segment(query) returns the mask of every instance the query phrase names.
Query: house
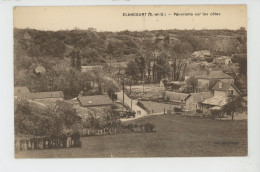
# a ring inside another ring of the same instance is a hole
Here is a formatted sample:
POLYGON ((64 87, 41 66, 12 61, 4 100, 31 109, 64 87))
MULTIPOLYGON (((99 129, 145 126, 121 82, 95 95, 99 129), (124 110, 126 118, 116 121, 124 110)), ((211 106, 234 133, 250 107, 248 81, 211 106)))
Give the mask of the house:
POLYGON ((222 81, 218 81, 212 88, 214 92, 214 97, 212 97, 203 101, 202 104, 202 109, 204 113, 205 113, 212 109, 220 110, 222 107, 228 103, 228 98, 230 95, 239 96, 241 95, 240 91, 237 89, 232 81, 226 82, 222 81))
POLYGON ((213 62, 220 65, 227 65, 232 63, 231 58, 232 57, 226 56, 223 56, 213 59, 213 62))
POLYGON ((202 91, 207 91, 212 88, 217 81, 230 82, 234 82, 234 78, 231 76, 226 74, 221 71, 210 71, 208 74, 200 76, 200 79, 198 76, 198 88, 202 91))
POLYGON ((225 105, 228 103, 227 98, 220 96, 216 96, 212 97, 203 101, 201 104, 202 109, 203 113, 207 113, 210 112, 211 109, 219 110, 225 105))
POLYGON ((95 95, 93 96, 79 96, 78 99, 81 105, 81 106, 86 107, 95 107, 99 106, 100 108, 100 106, 107 107, 112 105, 113 103, 111 99, 106 95, 95 95))
POLYGON ((166 91, 165 95, 165 99, 172 104, 181 106, 185 106, 186 104, 186 99, 188 98, 189 94, 174 92, 166 91))
POLYGON ((215 86, 211 89, 214 90, 214 96, 224 97, 225 98, 231 95, 238 96, 242 95, 241 94, 241 93, 236 87, 232 81, 225 82, 223 81, 219 81, 214 85, 215 86))
POLYGON ((26 87, 14 87, 14 96, 18 96, 26 94, 29 94, 30 92, 30 90, 26 87))
POLYGON ((186 109, 191 110, 195 112, 197 111, 195 110, 202 109, 201 103, 207 99, 214 97, 212 96, 214 95, 209 92, 201 92, 197 93, 190 93, 190 94, 186 100, 186 109))

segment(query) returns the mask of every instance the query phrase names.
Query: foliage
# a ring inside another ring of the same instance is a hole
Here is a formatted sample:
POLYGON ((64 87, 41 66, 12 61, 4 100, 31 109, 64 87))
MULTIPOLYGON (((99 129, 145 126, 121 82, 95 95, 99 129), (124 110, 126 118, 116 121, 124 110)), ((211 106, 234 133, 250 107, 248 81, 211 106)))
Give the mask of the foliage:
POLYGON ((182 110, 182 108, 176 107, 174 107, 174 111, 177 112, 181 112, 182 110))
POLYGON ((129 61, 127 64, 127 66, 125 70, 125 74, 132 77, 134 81, 138 81, 139 78, 138 73, 139 75, 138 68, 137 64, 133 61, 129 61))
POLYGON ((187 85, 192 87, 194 93, 195 91, 196 93, 196 89, 198 85, 198 80, 199 79, 195 78, 195 76, 192 76, 186 80, 186 83, 187 85))
POLYGON ((222 107, 222 111, 228 115, 232 116, 232 120, 234 117, 235 112, 242 112, 247 111, 247 108, 246 103, 243 99, 242 97, 238 96, 230 96, 228 99, 228 103, 222 107))
POLYGON ((59 108, 47 107, 38 107, 37 104, 31 103, 26 100, 22 99, 15 100, 15 111, 14 115, 15 123, 15 135, 27 135, 38 136, 57 137, 61 136, 65 130, 72 130, 74 125, 81 122, 81 118, 77 115, 75 109, 69 108, 65 108, 57 107, 59 108))
MULTIPOLYGON (((14 29, 14 72, 15 86, 27 86, 30 90, 37 91, 54 91, 59 90, 64 92, 66 98, 72 98, 77 96, 83 91, 85 95, 94 93, 102 94, 110 89, 105 90, 104 85, 103 77, 107 75, 106 71, 104 72, 96 70, 88 73, 80 73, 82 65, 91 65, 95 64, 104 65, 110 61, 115 62, 123 61, 128 62, 126 70, 126 75, 131 76, 135 84, 141 81, 159 83, 162 79, 167 78, 171 80, 183 80, 186 72, 187 64, 187 58, 189 58, 192 52, 200 50, 207 49, 218 52, 221 51, 226 55, 234 53, 246 54, 247 44, 247 30, 241 29, 236 31, 224 30, 183 30, 151 31, 133 32, 129 31, 115 32, 97 32, 94 30, 80 30, 80 29, 57 31, 40 31, 32 29, 14 29), (39 64, 46 69, 46 73, 41 75, 36 75, 31 67, 35 64, 39 64), (90 82, 98 84, 97 90, 89 85, 90 82)), ((242 59, 238 58, 240 66, 239 71, 240 75, 238 80, 241 85, 246 86, 246 58, 242 59)))
POLYGON ((222 113, 222 111, 221 110, 213 109, 214 110, 210 110, 211 115, 214 117, 219 117, 222 113))

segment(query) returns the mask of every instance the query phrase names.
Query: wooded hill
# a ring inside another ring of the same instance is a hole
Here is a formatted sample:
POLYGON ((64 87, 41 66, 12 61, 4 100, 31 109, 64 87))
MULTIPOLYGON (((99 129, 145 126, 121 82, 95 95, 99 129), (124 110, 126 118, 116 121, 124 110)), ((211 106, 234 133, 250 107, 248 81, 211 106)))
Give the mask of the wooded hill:
POLYGON ((15 57, 20 62, 26 55, 27 57, 42 58, 63 59, 74 48, 79 48, 83 51, 82 65, 89 65, 99 63, 104 63, 109 61, 110 57, 112 57, 112 61, 127 61, 134 58, 139 55, 149 47, 153 49, 163 49, 170 45, 178 54, 187 53, 192 53, 195 51, 208 49, 209 50, 221 51, 226 55, 237 53, 242 54, 246 54, 246 30, 242 29, 238 30, 168 30, 146 31, 136 32, 138 31, 104 32, 98 32, 91 30, 78 30, 48 31, 42 31, 31 29, 14 29, 14 51, 15 57))
MULTIPOLYGON (((151 83, 151 78, 154 83, 159 83, 161 79, 168 77, 173 80, 183 80, 187 65, 184 59, 189 58, 194 51, 203 50, 211 50, 217 54, 226 55, 242 54, 246 56, 247 46, 247 31, 242 28, 238 30, 167 30, 145 31, 97 32, 92 29, 86 30, 82 30, 44 31, 29 29, 14 29, 14 86, 26 86, 32 91, 63 91, 66 99, 76 97, 83 89, 87 90, 91 82, 99 83, 99 94, 102 94, 102 90, 109 90, 112 88, 101 88, 101 85, 109 86, 109 84, 102 84, 102 78, 112 71, 106 67, 102 69, 105 71, 97 71, 92 75, 88 73, 81 73, 81 66, 100 64, 104 66, 108 66, 110 61, 115 62, 131 62, 127 64, 130 71, 126 69, 126 74, 133 77, 136 82, 143 80, 146 72, 148 72, 148 78, 144 82, 151 83), (40 70, 46 70, 45 74, 40 75, 35 70, 38 66, 44 66, 37 69, 40 70), (174 61, 171 72, 170 73, 168 60, 174 61), (155 64, 151 70, 151 64, 155 64), (152 69, 152 76, 150 74, 152 69)), ((246 84, 246 59, 238 61, 242 73, 246 84)))

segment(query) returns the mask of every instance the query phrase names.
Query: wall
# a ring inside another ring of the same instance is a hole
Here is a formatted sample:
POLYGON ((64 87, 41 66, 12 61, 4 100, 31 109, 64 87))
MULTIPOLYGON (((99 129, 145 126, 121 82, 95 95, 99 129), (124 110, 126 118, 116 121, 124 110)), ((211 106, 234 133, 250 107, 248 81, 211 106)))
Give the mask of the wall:
POLYGON ((220 96, 224 98, 225 96, 226 98, 226 92, 222 91, 214 91, 214 96, 220 96))
POLYGON ((186 109, 194 111, 196 111, 196 105, 199 106, 197 105, 199 104, 195 103, 194 102, 193 96, 190 96, 190 97, 186 99, 186 109))
MULTIPOLYGON (((240 96, 240 95, 236 89, 231 85, 227 90, 233 90, 233 95, 236 96, 240 96)), ((226 91, 226 96, 228 96, 228 91, 226 91)))

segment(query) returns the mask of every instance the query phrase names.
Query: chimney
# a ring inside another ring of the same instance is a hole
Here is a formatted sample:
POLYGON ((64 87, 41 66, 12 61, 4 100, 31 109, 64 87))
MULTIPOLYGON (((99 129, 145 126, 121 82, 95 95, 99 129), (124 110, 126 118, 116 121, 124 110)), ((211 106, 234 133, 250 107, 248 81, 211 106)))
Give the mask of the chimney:
POLYGON ((223 82, 219 81, 219 88, 222 88, 222 83, 223 82))

